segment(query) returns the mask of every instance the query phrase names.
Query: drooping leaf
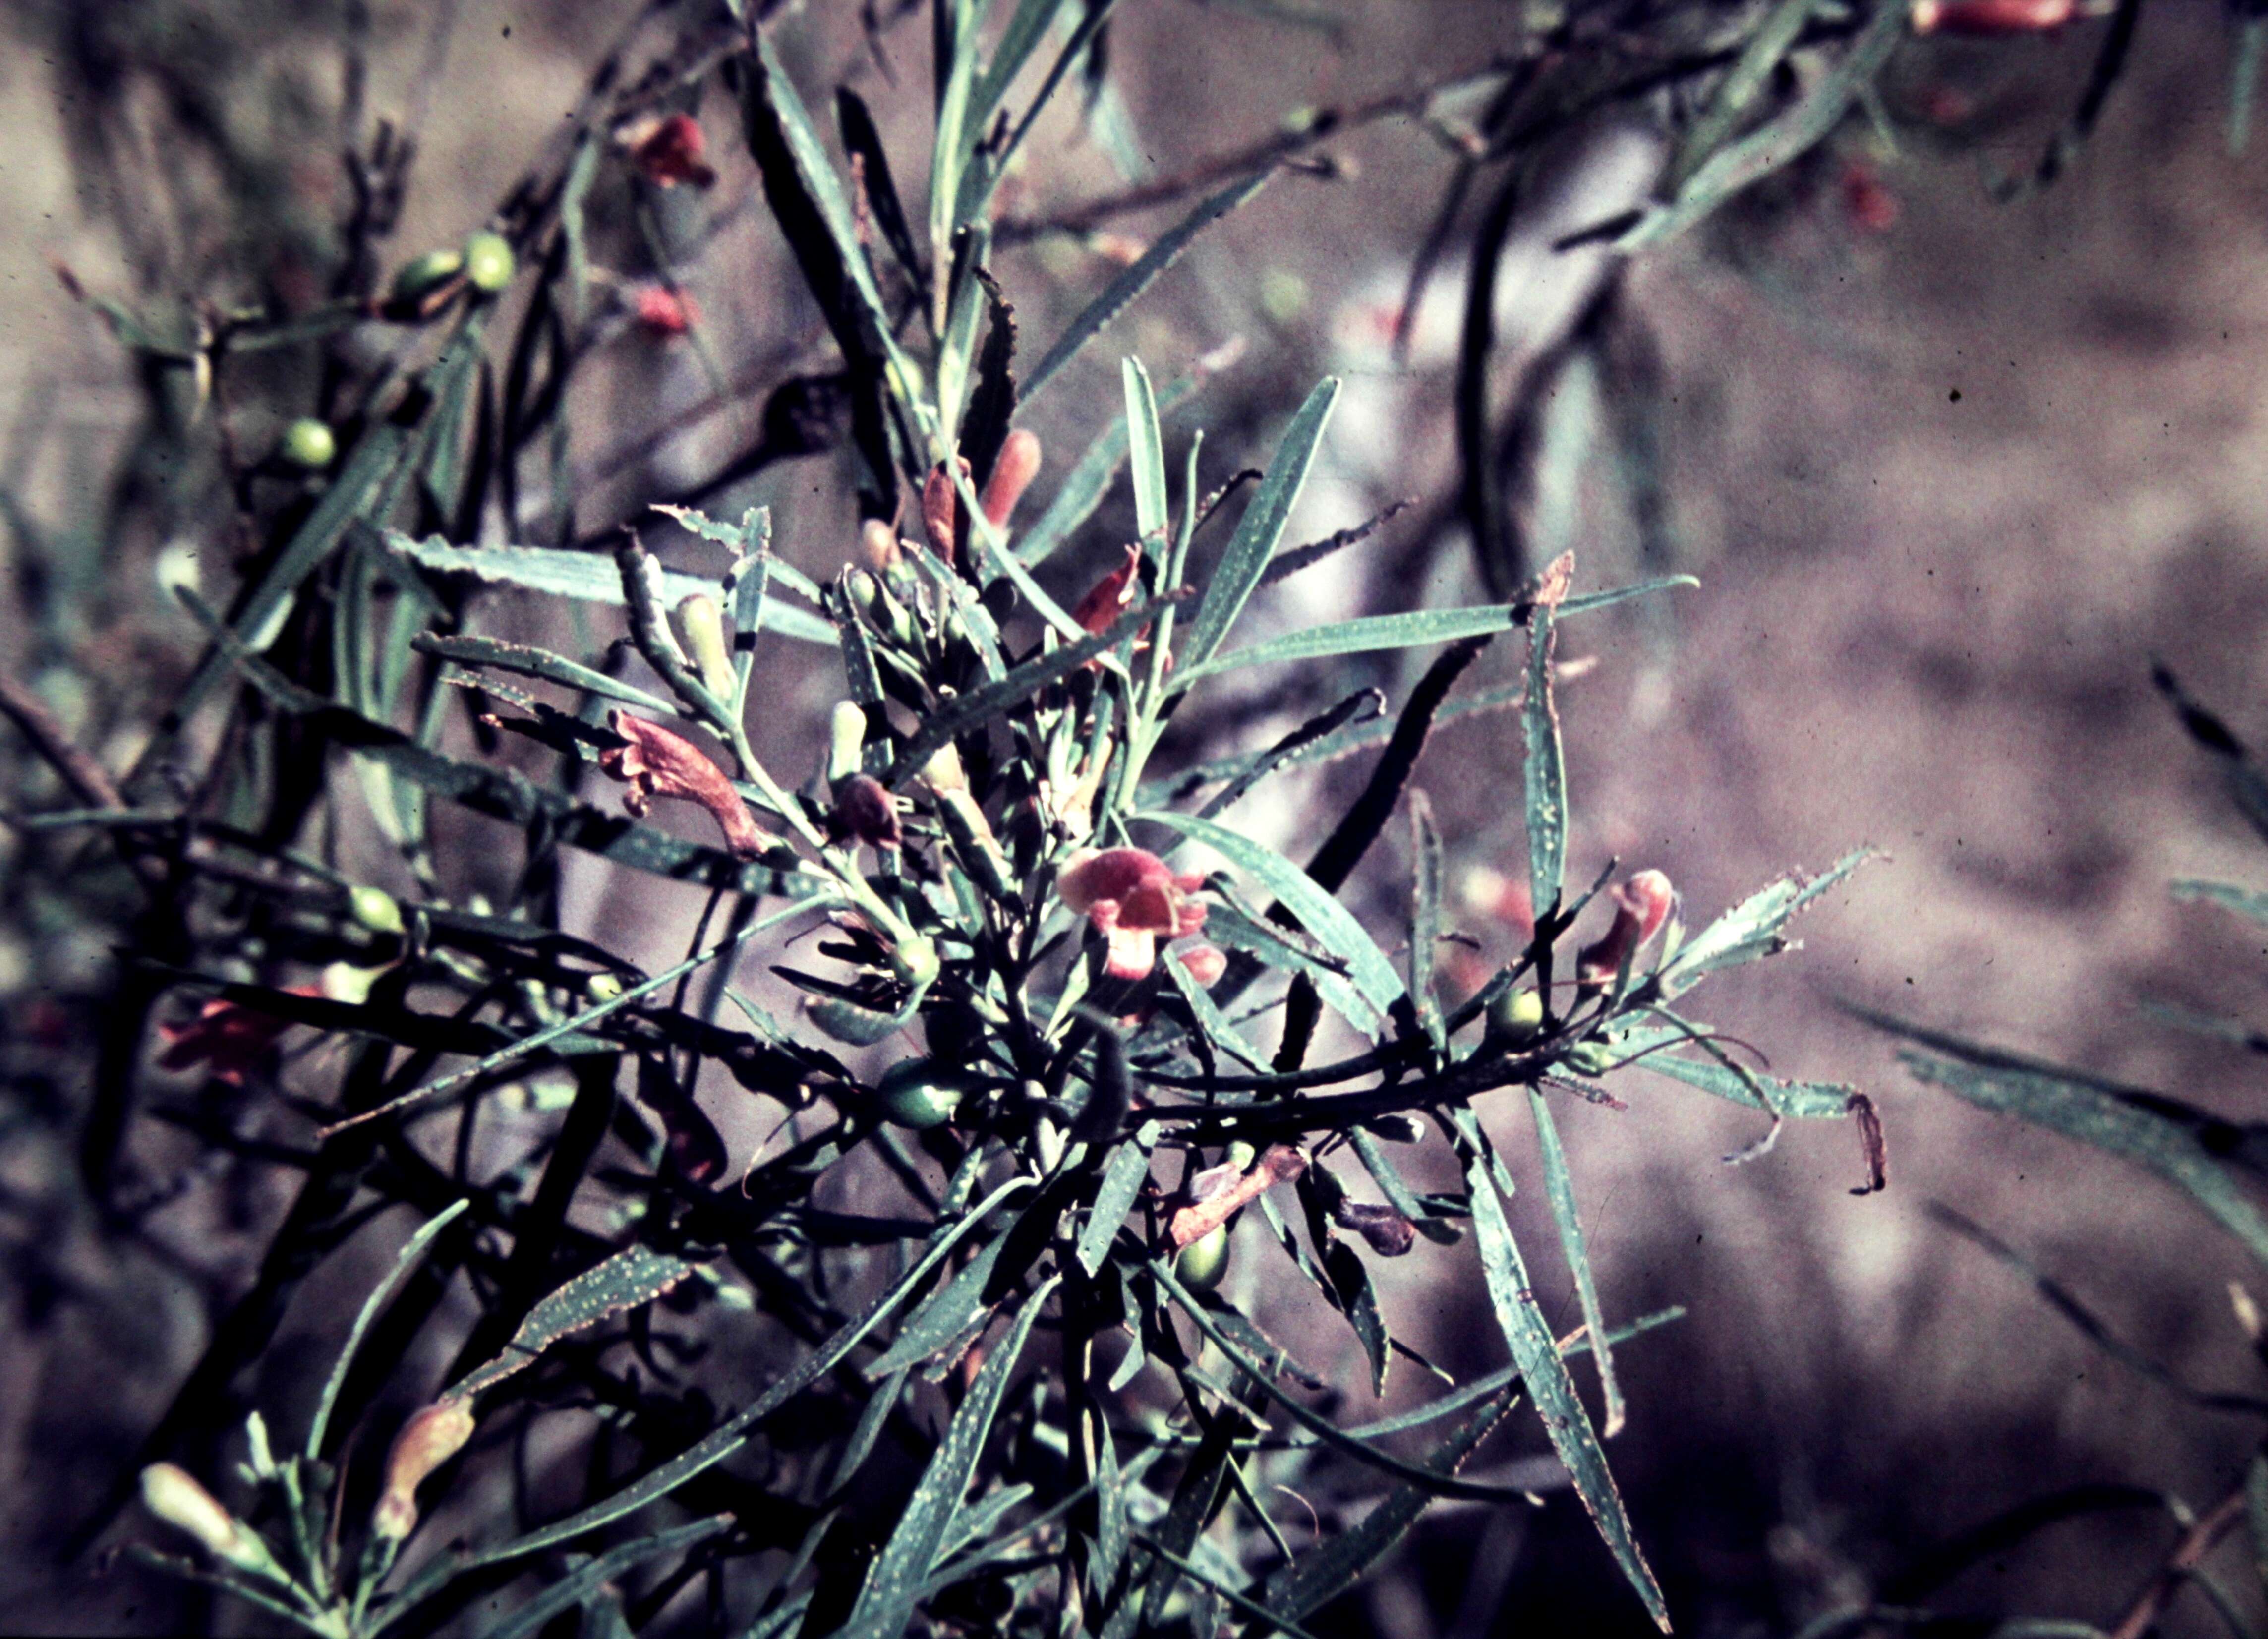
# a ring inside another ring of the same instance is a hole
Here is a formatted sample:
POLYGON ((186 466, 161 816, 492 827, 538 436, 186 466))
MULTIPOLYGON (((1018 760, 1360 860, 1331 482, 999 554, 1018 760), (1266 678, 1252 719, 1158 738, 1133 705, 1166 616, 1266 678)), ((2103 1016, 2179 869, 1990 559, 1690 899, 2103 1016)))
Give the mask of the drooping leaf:
POLYGON ((1554 627, 1552 606, 1546 602, 1534 608, 1529 625, 1529 652, 1522 717, 1524 741, 1524 814, 1528 851, 1530 903, 1538 919, 1557 913, 1561 902, 1567 825, 1565 763, 1551 677, 1554 627))
POLYGON ((1653 985, 1661 999, 1674 999, 1712 972, 1756 961, 1785 949, 1784 931, 1788 921, 1797 912, 1878 854, 1872 849, 1859 849, 1847 855, 1814 880, 1793 874, 1756 893, 1686 941, 1656 975, 1653 985))
POLYGON ((549 651, 481 636, 455 637, 423 632, 411 639, 414 649, 468 667, 489 668, 553 683, 635 706, 640 711, 664 720, 677 714, 675 704, 549 651))
POLYGON ((411 1236, 396 1257, 393 1267, 365 1300, 354 1322, 323 1390, 310 1427, 305 1449, 310 1461, 320 1460, 328 1422, 353 1362, 369 1329, 388 1301, 412 1273, 434 1238, 471 1205, 468 1200, 459 1200, 431 1217, 411 1236))
POLYGON ((1666 1604, 1630 1524, 1617 1488, 1549 1325, 1541 1310, 1498 1191, 1493 1155, 1469 1109, 1453 1111, 1461 1140, 1476 1237, 1492 1308, 1548 1435, 1607 1546, 1658 1626, 1670 1630, 1666 1604))
POLYGON ((1409 794, 1411 838, 1412 876, 1409 967, 1409 985, 1421 1028, 1437 1054, 1447 1051, 1447 1036, 1434 982, 1443 870, 1441 847, 1429 798, 1422 789, 1412 788, 1409 794))
POLYGON ((1612 1438, 1622 1428, 1626 1415, 1622 1393, 1614 1370, 1611 1349, 1575 1198, 1572 1176, 1552 1114, 1542 1089, 1530 1086, 1528 1097, 1537 1132, 1539 1159, 1543 1171, 1547 1196, 1565 1259, 1574 1279, 1587 1334, 1598 1340, 1592 1352, 1599 1371, 1604 1408, 1601 1432, 1603 1438, 1612 1438))

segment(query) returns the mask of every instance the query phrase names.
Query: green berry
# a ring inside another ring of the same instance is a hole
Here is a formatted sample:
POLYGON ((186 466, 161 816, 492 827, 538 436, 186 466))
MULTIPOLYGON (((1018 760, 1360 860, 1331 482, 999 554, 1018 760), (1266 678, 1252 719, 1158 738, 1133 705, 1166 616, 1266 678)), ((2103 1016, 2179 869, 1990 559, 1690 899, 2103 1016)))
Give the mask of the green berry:
POLYGON ((593 1004, 614 1000, 622 995, 624 987, 620 978, 608 971, 590 974, 585 980, 583 988, 585 995, 593 1004))
POLYGON ((499 292, 509 285, 516 274, 516 256, 509 241, 491 231, 475 233, 466 243, 463 262, 468 282, 477 290, 491 295, 499 292))
POLYGON ((406 263, 396 272, 392 291, 397 299, 414 302, 421 299, 463 270, 465 258, 460 252, 452 249, 437 249, 423 254, 406 263))
POLYGON ((291 464, 309 471, 320 471, 329 468, 338 454, 336 439, 331 428, 322 419, 304 417, 291 423, 284 431, 281 443, 281 453, 291 464))
POLYGON ((1182 1285, 1197 1290, 1209 1290, 1218 1286, 1224 1276, 1229 1260, 1230 1230, 1225 1222, 1182 1249, 1175 1258, 1174 1276, 1182 1285))
POLYGON ((1535 991, 1525 989, 1508 989, 1491 1004, 1489 1012, 1489 1032, 1505 1041, 1517 1043, 1532 1039, 1543 1027, 1544 1014, 1543 1001, 1535 991))
POLYGON ((400 906, 391 895, 374 886, 358 885, 350 890, 350 906, 355 919, 366 928, 378 934, 398 935, 405 932, 405 923, 400 906))
POLYGON ((919 1058, 902 1061, 885 1074, 878 1089, 880 1108, 889 1121, 917 1131, 940 1126, 952 1119, 964 1095, 971 1089, 972 1079, 964 1074, 939 1067, 933 1059, 919 1058))

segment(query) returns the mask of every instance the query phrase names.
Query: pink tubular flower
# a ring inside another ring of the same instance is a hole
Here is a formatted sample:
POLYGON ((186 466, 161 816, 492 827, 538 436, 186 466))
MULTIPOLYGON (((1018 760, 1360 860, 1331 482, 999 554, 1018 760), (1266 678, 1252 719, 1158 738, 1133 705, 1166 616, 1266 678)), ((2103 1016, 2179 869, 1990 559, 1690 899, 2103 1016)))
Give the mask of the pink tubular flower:
POLYGON ((1086 917, 1108 940, 1107 972, 1113 977, 1134 980, 1148 976, 1155 966, 1158 939, 1183 937, 1196 933, 1205 921, 1206 907, 1186 898, 1202 886, 1202 876, 1174 874, 1160 858, 1144 849, 1123 847, 1096 852, 1082 850, 1072 855, 1058 879, 1057 890, 1065 905, 1086 917))
POLYGON ((1933 33, 1986 37, 2051 31, 2071 21, 2078 11, 2075 0, 1913 0, 1909 15, 1912 29, 1918 35, 1933 33))
POLYGON ((1106 631, 1134 601, 1134 580, 1142 557, 1138 546, 1126 545, 1124 563, 1103 577, 1084 594, 1071 612, 1073 620, 1090 634, 1099 634, 1106 631))
POLYGON ((985 517, 996 528, 1005 527, 1016 505, 1039 471, 1042 464, 1041 441, 1034 432, 1021 428, 1012 431, 1006 437, 979 498, 985 517))
MULTIPOLYGON (((933 467, 923 488, 922 509, 924 529, 932 547, 947 565, 956 564, 958 540, 958 492, 954 476, 942 461, 933 467)), ((955 456, 962 477, 967 476, 968 463, 965 458, 955 456)))
POLYGON ((416 1492, 423 1480, 463 1447, 475 1429, 475 1418, 461 1399, 444 1399, 422 1408, 404 1423, 393 1442, 387 1458, 383 1492, 372 1515, 372 1526, 377 1535, 397 1542, 408 1537, 420 1517, 416 1492))
POLYGON ((634 816, 644 816, 655 796, 694 801, 707 808, 718 822, 732 853, 738 858, 751 858, 762 851, 767 839, 720 768, 695 744, 673 732, 619 710, 609 712, 609 727, 626 742, 600 753, 601 770, 629 786, 623 798, 624 807, 634 816))
POLYGON ((1671 910, 1675 896, 1668 877, 1658 869, 1638 873, 1611 892, 1617 909, 1614 922, 1602 939, 1582 949, 1578 955, 1577 975, 1580 986, 1595 989, 1609 984, 1626 961, 1658 932, 1671 910))
POLYGON ((638 287, 632 302, 634 320, 645 333, 659 339, 684 335, 700 320, 699 309, 691 296, 656 283, 638 287))

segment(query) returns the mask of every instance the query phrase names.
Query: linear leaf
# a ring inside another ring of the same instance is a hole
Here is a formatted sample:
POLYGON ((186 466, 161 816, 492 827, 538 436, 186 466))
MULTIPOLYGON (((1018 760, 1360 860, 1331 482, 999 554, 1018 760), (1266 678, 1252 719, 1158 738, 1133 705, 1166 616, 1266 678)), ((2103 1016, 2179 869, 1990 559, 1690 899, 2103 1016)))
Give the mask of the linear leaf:
POLYGON ((1158 410, 1148 374, 1138 358, 1129 356, 1121 362, 1128 442, 1131 461, 1138 534, 1145 541, 1162 535, 1169 519, 1168 491, 1158 410))
POLYGON ((2232 884, 2193 879, 2179 879, 2169 884, 2172 896, 2176 901, 2205 901, 2217 904, 2235 913, 2262 923, 2268 923, 2268 894, 2243 889, 2232 884))
POLYGON ((1814 880, 1793 873, 1753 895, 1689 940, 1656 975, 1653 982, 1661 998, 1672 999, 1690 987, 1708 973, 1767 957, 1786 948, 1783 932, 1792 916, 1877 855, 1874 849, 1862 848, 1849 853, 1814 880))
POLYGON ((696 1266, 686 1259, 637 1244, 612 1256, 551 1292, 534 1305, 503 1352, 494 1360, 468 1374, 447 1392, 460 1399, 477 1394, 533 1363, 541 1352, 566 1334, 660 1297, 687 1278, 696 1266))
POLYGON ((1941 1059, 1908 1051, 1899 1055, 1911 1074, 1926 1083, 1944 1088, 1980 1108, 2015 1116, 2149 1170, 2183 1191, 2259 1260, 2268 1264, 2268 1222, 2226 1169, 2182 1126, 2098 1088, 2043 1074, 1941 1059))
POLYGON ((1169 685, 1175 692, 1220 674, 1241 668, 1432 645, 1508 630, 1523 623, 1527 605, 1515 603, 1361 617, 1290 633, 1223 653, 1200 665, 1178 666, 1169 685))
POLYGON ((305 1448, 310 1461, 319 1460, 328 1421, 363 1340, 382 1308, 409 1276, 435 1237, 471 1206, 469 1200, 459 1200, 421 1225, 398 1253, 392 1269, 364 1300, 322 1392, 310 1428, 305 1448))
POLYGON ((939 1560, 1002 1399, 1034 1324, 1060 1277, 1051 1275, 1032 1294, 983 1365, 869 1576, 840 1633, 842 1639, 899 1639, 911 1619, 921 1588, 939 1560))
MULTIPOLYGON (((388 530, 386 539, 390 550, 435 573, 468 573, 481 580, 578 601, 620 606, 624 602, 620 571, 610 554, 529 546, 457 547, 433 536, 418 542, 399 531, 388 530)), ((819 615, 776 600, 767 600, 762 615, 766 626, 788 637, 832 646, 837 641, 834 624, 819 615)), ((672 606, 696 594, 715 596, 719 589, 716 580, 676 571, 664 571, 663 602, 672 606)))
POLYGON ((1145 811, 1138 818, 1160 823, 1209 847, 1262 882, 1325 949, 1347 964, 1349 978, 1362 997, 1382 1014, 1406 993, 1400 976, 1352 914, 1322 890, 1295 863, 1215 822, 1169 811, 1145 811))
MULTIPOLYGON (((1041 517, 1015 542, 1014 555, 1024 565, 1036 565, 1049 557, 1089 520, 1108 493, 1128 454, 1127 424, 1123 417, 1112 417, 1063 481, 1041 517)), ((1196 371, 1175 379, 1155 399, 1160 417, 1169 414, 1191 396, 1204 377, 1196 371)))
POLYGON ((1214 572, 1204 597, 1189 623, 1177 657, 1182 672, 1202 668, 1215 653, 1265 573, 1307 479, 1339 390, 1338 378, 1326 376, 1311 392, 1279 440, 1273 458, 1214 572))
POLYGON ((1373 1396, 1384 1396, 1390 1355, 1390 1340, 1367 1269, 1361 1257, 1346 1242, 1334 1238, 1323 1249, 1322 1263, 1342 1310, 1363 1347, 1370 1365, 1370 1386, 1373 1396))
POLYGON ((1601 1436, 1611 1439, 1624 1426, 1626 1409, 1614 1370, 1611 1349, 1575 1198, 1572 1176, 1552 1112, 1541 1089, 1528 1088, 1529 1107, 1537 1129, 1540 1159, 1545 1179, 1546 1193, 1565 1258, 1574 1278, 1587 1334, 1598 1341, 1593 1351, 1599 1372, 1604 1410, 1601 1436))
POLYGON ((1505 1214, 1485 1139, 1469 1109, 1454 1111, 1460 1132, 1476 1235, 1491 1306, 1551 1442, 1610 1552, 1657 1624, 1667 1633, 1670 1627, 1665 1602, 1631 1527, 1624 1505, 1561 1354, 1533 1292, 1522 1258, 1505 1214))
POLYGON ((1080 349, 1178 259, 1204 230, 1252 197, 1266 184, 1270 173, 1263 172, 1232 184, 1202 202, 1188 217, 1152 243, 1141 257, 1125 269, 1075 318, 1025 379, 1022 399, 1028 404, 1080 349))
POLYGON ((1161 1131, 1156 1122, 1144 1123, 1130 1140, 1119 1146, 1105 1166, 1103 1178, 1087 1222, 1077 1243, 1076 1258, 1089 1277, 1094 1276, 1102 1266, 1117 1232, 1136 1201, 1141 1187, 1149 1178, 1151 1155, 1161 1131))
POLYGON ((647 713, 667 719, 678 714, 679 707, 670 701, 549 651, 482 636, 448 636, 423 631, 411 639, 415 650, 470 667, 490 668, 553 683, 632 705, 647 713))
MULTIPOLYGON (((1374 1505, 1355 1525, 1323 1538, 1312 1550, 1271 1574, 1264 1584, 1263 1601, 1270 1611, 1294 1620, 1307 1616, 1353 1586, 1400 1542, 1434 1496, 1414 1481, 1401 1485, 1374 1505)), ((1518 1399, 1517 1381, 1499 1388, 1465 1421, 1425 1454, 1423 1466, 1438 1473, 1454 1477, 1477 1446, 1500 1424, 1518 1399)))
POLYGON ((555 1617, 585 1603, 611 1582, 638 1565, 694 1547, 728 1530, 735 1521, 731 1514, 721 1514, 613 1548, 563 1576, 489 1631, 488 1639, 530 1639, 555 1617))
MULTIPOLYGON (((1846 1084, 1783 1080, 1753 1072, 1744 1074, 1722 1063, 1654 1052, 1633 1060, 1634 1067, 1674 1079, 1729 1101, 1791 1119, 1840 1119, 1849 1112, 1849 1098, 1858 1089, 1846 1084), (1765 1091, 1763 1099, 1757 1096, 1758 1085, 1765 1091)), ((1675 1040, 1683 1032, 1668 1032, 1659 1039, 1675 1040)), ((1617 1052, 1624 1052, 1626 1044, 1617 1040, 1617 1052)))
POLYGON ((1544 604, 1535 608, 1529 626, 1529 651, 1523 711, 1525 816, 1528 848, 1531 904, 1538 919, 1557 912, 1560 904, 1566 838, 1565 774, 1557 716, 1552 695, 1551 659, 1555 630, 1550 606, 1544 604))
POLYGON ((1421 1027, 1438 1054, 1447 1050, 1447 1036, 1434 982, 1443 870, 1442 852, 1429 797, 1423 789, 1412 788, 1408 795, 1411 832, 1412 879, 1409 985, 1421 1027))
POLYGON ((1003 1235, 990 1242, 946 1285, 914 1310, 887 1349, 865 1368, 863 1375, 873 1381, 917 1365, 961 1336, 987 1308, 983 1295, 1008 1238, 1003 1235))

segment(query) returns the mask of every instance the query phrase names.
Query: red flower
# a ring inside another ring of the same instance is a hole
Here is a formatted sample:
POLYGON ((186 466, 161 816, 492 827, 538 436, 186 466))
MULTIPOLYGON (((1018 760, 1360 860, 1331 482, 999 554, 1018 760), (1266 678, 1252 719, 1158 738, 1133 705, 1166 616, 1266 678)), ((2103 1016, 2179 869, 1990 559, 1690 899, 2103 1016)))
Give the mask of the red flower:
POLYGON ((1577 975, 1580 986, 1595 990, 1610 983, 1626 961, 1660 930, 1674 904, 1675 893, 1668 878, 1658 869, 1638 872, 1610 894, 1618 909, 1614 922, 1602 939, 1578 953, 1577 975))
POLYGON ((2071 20, 2076 12, 2076 0, 1912 0, 1909 18, 1916 34, 1936 33, 1973 36, 1993 36, 2043 32, 2058 28, 2071 20))
POLYGON ((1073 854, 1058 879, 1057 890, 1064 904, 1084 915, 1108 940, 1107 973, 1115 978, 1136 979, 1148 976, 1155 967, 1157 939, 1185 937, 1197 932, 1205 921, 1206 907, 1186 898, 1203 886, 1201 875, 1174 874, 1159 857, 1139 848, 1122 847, 1098 852, 1082 850, 1073 854))
MULTIPOLYGON (((260 1059, 292 1023, 234 1001, 216 999, 206 1001, 194 1018, 181 1024, 160 1024, 158 1030, 166 1044, 157 1062, 166 1070, 182 1070, 203 1064, 217 1081, 239 1087, 260 1059)), ((290 993, 315 997, 323 993, 315 986, 294 986, 290 993)))
POLYGON ((623 805, 631 815, 643 817, 654 796, 695 801, 708 809, 717 820, 734 856, 744 859, 754 857, 767 845, 767 835, 754 823, 746 805, 716 763, 693 743, 673 732, 616 709, 609 713, 609 726, 626 743, 602 751, 600 761, 603 772, 628 784, 623 805))
POLYGON ((682 335, 701 321, 698 306, 689 294, 675 291, 658 283, 639 286, 633 298, 633 314, 637 325, 654 337, 671 337, 682 335))
POLYGON ((1134 601, 1134 580, 1141 558, 1140 547, 1130 545, 1124 548, 1125 560, 1122 565, 1107 574, 1085 594, 1071 612, 1073 620, 1091 634, 1103 633, 1134 601))
POLYGON ((617 134, 617 142, 627 150, 631 162, 650 181, 663 188, 686 182, 703 189, 716 181, 716 171, 705 162, 705 137, 698 122, 690 114, 677 113, 664 117, 645 119, 629 125, 617 134))

